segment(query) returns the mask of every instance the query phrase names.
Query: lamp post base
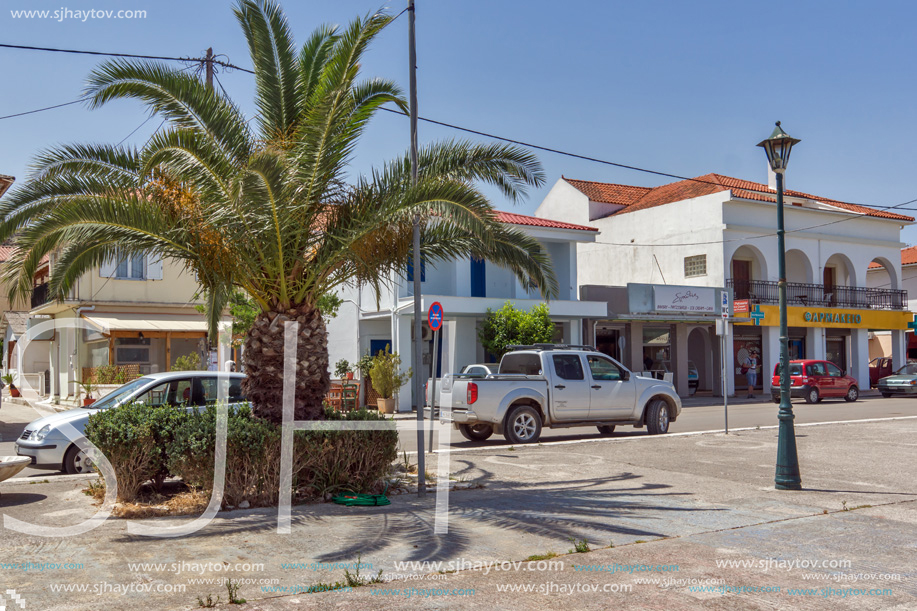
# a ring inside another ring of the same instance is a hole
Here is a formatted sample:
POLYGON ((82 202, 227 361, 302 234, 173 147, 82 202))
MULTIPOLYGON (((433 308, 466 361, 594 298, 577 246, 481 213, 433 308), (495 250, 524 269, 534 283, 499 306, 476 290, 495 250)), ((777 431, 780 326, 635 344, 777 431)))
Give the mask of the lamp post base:
POLYGON ((779 422, 778 435, 777 461, 775 479, 775 488, 779 490, 802 490, 796 444, 795 432, 793 424, 794 417, 788 400, 786 406, 781 405, 778 417, 779 422))

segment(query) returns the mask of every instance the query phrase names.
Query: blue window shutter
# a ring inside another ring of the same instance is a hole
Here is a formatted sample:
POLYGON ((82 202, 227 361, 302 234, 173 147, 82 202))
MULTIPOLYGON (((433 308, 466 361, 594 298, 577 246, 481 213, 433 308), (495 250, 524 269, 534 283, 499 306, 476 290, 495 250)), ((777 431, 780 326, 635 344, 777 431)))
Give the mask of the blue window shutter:
MULTIPOLYGON (((407 282, 413 282, 414 278, 413 257, 412 255, 408 260, 407 269, 407 282)), ((421 282, 425 282, 425 259, 421 257, 421 282)))
POLYGON ((479 259, 471 258, 471 297, 486 297, 486 286, 485 263, 484 259, 479 259))

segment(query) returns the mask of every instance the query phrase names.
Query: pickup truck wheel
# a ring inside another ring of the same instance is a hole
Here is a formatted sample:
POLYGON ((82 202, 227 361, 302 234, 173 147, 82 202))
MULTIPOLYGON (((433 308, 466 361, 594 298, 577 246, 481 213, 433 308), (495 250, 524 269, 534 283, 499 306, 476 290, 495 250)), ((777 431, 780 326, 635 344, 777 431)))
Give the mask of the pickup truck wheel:
POLYGON ((473 425, 463 424, 459 426, 459 430, 463 437, 470 441, 482 441, 486 440, 492 436, 494 431, 492 426, 487 424, 477 424, 473 425))
POLYGON ((596 427, 602 436, 608 436, 612 435, 615 429, 615 425, 601 425, 596 427))
POLYGON ((647 409, 646 421, 648 433, 652 435, 663 434, 668 432, 669 422, 669 416, 666 402, 660 399, 656 399, 650 403, 647 409))
POLYGON ((509 442, 514 444, 533 443, 537 441, 540 437, 542 426, 541 417, 535 409, 526 405, 521 405, 512 409, 507 417, 504 429, 504 436, 509 442))

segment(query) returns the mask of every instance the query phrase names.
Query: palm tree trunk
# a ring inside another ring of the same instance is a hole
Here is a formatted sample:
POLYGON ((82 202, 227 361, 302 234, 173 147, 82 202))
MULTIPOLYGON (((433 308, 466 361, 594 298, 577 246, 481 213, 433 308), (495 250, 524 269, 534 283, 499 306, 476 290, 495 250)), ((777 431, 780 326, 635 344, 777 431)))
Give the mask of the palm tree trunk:
POLYGON ((261 312, 257 317, 246 337, 242 360, 246 377, 243 383, 243 391, 252 404, 254 414, 275 423, 282 422, 282 404, 284 368, 284 323, 288 321, 299 322, 294 416, 296 420, 313 420, 322 418, 322 401, 330 386, 330 376, 328 368, 327 335, 326 328, 320 311, 312 305, 303 304, 290 310, 261 312))

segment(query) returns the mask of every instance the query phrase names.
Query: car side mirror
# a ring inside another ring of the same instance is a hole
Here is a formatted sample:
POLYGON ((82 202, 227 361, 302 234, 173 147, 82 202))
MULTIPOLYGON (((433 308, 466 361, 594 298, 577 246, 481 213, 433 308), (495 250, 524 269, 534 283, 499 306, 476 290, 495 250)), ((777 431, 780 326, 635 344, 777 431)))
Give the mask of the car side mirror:
POLYGON ((624 381, 628 381, 630 377, 630 372, 626 370, 622 371, 621 379, 624 381))

